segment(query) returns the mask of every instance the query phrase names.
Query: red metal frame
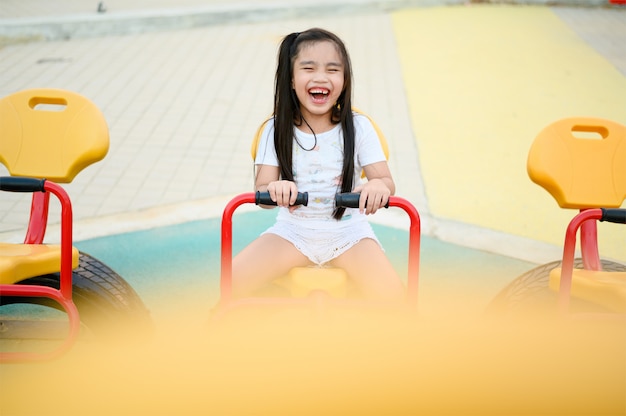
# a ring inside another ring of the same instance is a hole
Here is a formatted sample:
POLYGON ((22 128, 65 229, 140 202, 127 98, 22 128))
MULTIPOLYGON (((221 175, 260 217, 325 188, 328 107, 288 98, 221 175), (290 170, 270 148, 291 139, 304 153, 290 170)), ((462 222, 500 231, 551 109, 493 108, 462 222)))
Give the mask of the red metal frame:
MULTIPOLYGON (((47 286, 25 285, 0 285, 0 292, 2 296, 30 297, 44 297, 49 298, 59 303, 67 313, 69 321, 69 333, 62 345, 50 352, 46 353, 20 352, 0 352, 0 362, 13 362, 52 359, 66 352, 74 343, 79 333, 80 327, 80 320, 78 311, 72 299, 72 210, 70 198, 63 188, 54 182, 45 181, 44 185, 45 195, 42 197, 49 200, 49 193, 54 194, 59 200, 61 204, 61 251, 60 274, 60 286, 58 290, 47 286)), ((29 234, 25 237, 27 241, 35 241, 39 238, 32 236, 37 234, 43 239, 41 232, 31 235, 30 231, 33 224, 29 224, 29 234)), ((45 234, 45 221, 43 221, 43 229, 41 223, 34 225, 45 234)), ((40 197, 35 197, 36 193, 33 198, 33 206, 40 197)), ((37 217, 41 220, 41 212, 38 211, 37 217)), ((47 214, 47 201, 44 208, 47 214)))
POLYGON ((50 197, 50 193, 42 192, 35 192, 32 196, 29 224, 25 239, 23 244, 42 244, 45 236, 47 226, 49 206, 50 197))
MULTIPOLYGON (((260 298, 232 300, 232 293, 232 217, 237 208, 244 204, 255 203, 255 193, 243 193, 230 200, 223 212, 221 228, 221 262, 220 295, 219 309, 223 311, 236 307, 276 304, 290 305, 315 302, 315 299, 294 299, 260 298)), ((407 213, 410 219, 409 235, 408 268, 407 301, 410 306, 416 307, 418 299, 420 243, 421 231, 421 225, 418 211, 410 202, 403 198, 392 195, 389 199, 389 207, 399 207, 407 213)), ((339 300, 327 300, 333 303, 351 303, 344 299, 339 300)))
POLYGON ((601 219, 603 214, 601 209, 586 209, 579 212, 570 222, 566 230, 561 270, 561 274, 559 290, 559 307, 562 312, 568 312, 571 289, 578 229, 580 229, 581 250, 583 261, 583 267, 588 270, 594 270, 598 271, 602 270, 601 264, 599 259, 597 239, 597 220, 601 219))

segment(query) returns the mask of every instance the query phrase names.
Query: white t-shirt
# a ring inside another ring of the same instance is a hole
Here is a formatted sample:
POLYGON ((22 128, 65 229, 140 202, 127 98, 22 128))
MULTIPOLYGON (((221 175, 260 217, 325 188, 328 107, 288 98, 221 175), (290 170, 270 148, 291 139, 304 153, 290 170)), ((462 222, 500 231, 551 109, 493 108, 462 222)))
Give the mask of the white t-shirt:
MULTIPOLYGON (((293 176, 299 192, 308 192, 308 206, 299 207, 291 213, 286 209, 281 209, 277 220, 306 220, 308 225, 325 228, 323 224, 329 225, 337 222, 332 218, 335 194, 341 191, 341 182, 343 162, 343 134, 340 123, 327 132, 317 134, 317 146, 313 134, 302 132, 294 126, 294 134, 297 141, 293 146, 293 176)), ((354 114, 355 134, 354 173, 354 187, 361 183, 361 173, 363 166, 386 160, 376 131, 366 116, 354 114)), ((263 130, 257 150, 255 165, 279 166, 274 145, 274 120, 270 119, 263 130)), ((360 216, 358 209, 347 209, 342 219, 346 220, 354 216, 360 216)))

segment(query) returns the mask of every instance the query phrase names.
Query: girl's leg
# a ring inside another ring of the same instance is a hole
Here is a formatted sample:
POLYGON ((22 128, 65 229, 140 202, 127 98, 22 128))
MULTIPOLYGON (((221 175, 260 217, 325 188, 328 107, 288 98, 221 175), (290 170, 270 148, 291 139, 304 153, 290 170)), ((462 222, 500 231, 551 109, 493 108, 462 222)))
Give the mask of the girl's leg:
POLYGON ((306 266, 311 264, 310 260, 295 248, 293 244, 274 234, 267 233, 260 236, 233 258, 232 285, 232 292, 234 297, 240 297, 250 295, 276 278, 285 275, 292 267, 306 266))
POLYGON ((365 297, 373 299, 397 301, 405 300, 406 295, 404 285, 387 257, 376 241, 366 237, 331 262, 332 266, 343 268, 360 289, 365 297))

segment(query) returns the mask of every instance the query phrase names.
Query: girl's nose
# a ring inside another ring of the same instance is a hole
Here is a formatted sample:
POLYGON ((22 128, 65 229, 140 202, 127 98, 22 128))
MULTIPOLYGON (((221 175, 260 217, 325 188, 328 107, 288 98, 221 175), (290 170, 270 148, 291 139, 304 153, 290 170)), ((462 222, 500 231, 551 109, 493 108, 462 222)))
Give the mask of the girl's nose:
POLYGON ((327 79, 325 71, 321 70, 317 70, 319 71, 315 71, 314 74, 313 79, 317 81, 323 81, 327 79))

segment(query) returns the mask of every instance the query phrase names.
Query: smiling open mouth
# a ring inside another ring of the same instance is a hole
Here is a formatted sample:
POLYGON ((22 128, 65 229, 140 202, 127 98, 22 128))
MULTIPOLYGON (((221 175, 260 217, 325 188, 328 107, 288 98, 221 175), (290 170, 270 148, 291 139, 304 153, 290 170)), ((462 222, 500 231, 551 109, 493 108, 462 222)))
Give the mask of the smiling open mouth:
POLYGON ((309 93, 315 103, 324 103, 326 102, 330 92, 328 89, 320 88, 313 88, 309 90, 309 93))

